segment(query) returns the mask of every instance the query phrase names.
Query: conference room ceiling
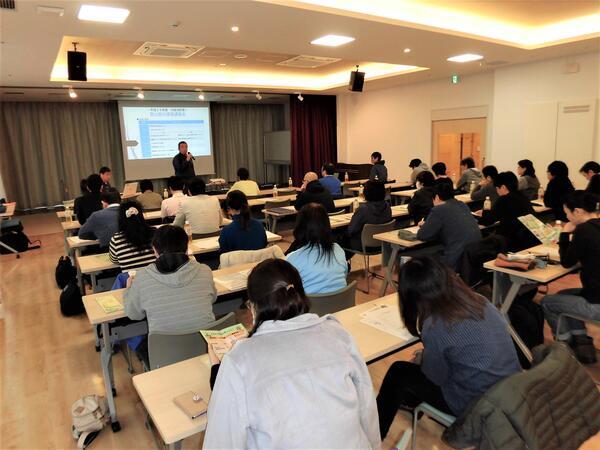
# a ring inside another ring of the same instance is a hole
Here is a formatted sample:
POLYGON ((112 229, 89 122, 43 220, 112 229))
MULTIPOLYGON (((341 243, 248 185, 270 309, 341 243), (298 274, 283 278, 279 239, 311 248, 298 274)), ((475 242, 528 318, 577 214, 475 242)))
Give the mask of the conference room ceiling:
POLYGON ((350 69, 357 63, 367 72, 366 90, 447 77, 485 72, 501 66, 600 51, 600 20, 588 27, 588 19, 594 14, 600 19, 600 3, 596 1, 520 1, 364 0, 159 1, 120 1, 109 5, 131 10, 124 24, 88 22, 77 19, 77 12, 84 2, 51 0, 41 3, 28 0, 17 0, 15 11, 0 10, 0 86, 22 88, 26 97, 30 87, 60 87, 68 84, 76 88, 145 89, 190 91, 197 87, 208 91, 233 92, 259 90, 263 93, 335 93, 344 91, 350 69), (204 47, 187 59, 134 56, 133 52, 146 41, 204 47), (74 37, 80 44, 77 49, 88 53, 88 82, 65 82, 65 53, 74 37), (340 60, 317 68, 290 68, 276 63, 300 55, 335 58, 340 60), (353 37, 356 41, 337 47, 311 45, 311 41, 328 33, 353 37), (447 62, 448 57, 465 53, 481 54, 484 60, 462 64, 447 62), (564 36, 564 23, 580 23, 581 36, 564 36), (39 5, 63 8, 64 15, 38 12, 39 5), (486 35, 485 25, 491 30, 514 30, 501 38, 486 35), (519 37, 535 36, 525 43, 513 42, 519 37), (205 51, 214 51, 217 57, 201 56, 205 51), (552 29, 560 39, 552 41, 552 29), (234 25, 239 27, 239 32, 231 32, 234 25), (541 43, 541 36, 550 39, 541 43))

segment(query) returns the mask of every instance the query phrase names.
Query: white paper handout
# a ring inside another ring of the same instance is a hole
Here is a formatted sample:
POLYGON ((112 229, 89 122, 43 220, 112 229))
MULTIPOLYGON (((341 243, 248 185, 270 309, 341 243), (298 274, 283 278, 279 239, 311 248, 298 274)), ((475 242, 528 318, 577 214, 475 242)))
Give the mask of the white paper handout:
POLYGON ((404 325, 400 317, 400 313, 398 308, 385 305, 376 305, 363 313, 362 312, 360 322, 378 329, 381 331, 388 333, 405 340, 411 340, 413 337, 404 325))
POLYGON ((247 285, 247 279, 251 269, 241 271, 236 272, 226 275, 222 275, 217 278, 214 278, 214 281, 224 286, 231 291, 236 291, 245 289, 247 285))

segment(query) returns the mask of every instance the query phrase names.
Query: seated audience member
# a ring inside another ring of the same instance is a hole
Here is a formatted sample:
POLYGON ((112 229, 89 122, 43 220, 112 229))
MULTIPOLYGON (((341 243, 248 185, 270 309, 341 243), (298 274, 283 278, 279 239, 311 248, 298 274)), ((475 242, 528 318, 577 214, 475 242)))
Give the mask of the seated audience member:
MULTIPOLYGON (((381 182, 368 181, 364 186, 364 195, 366 202, 360 204, 359 208, 353 214, 347 229, 347 234, 342 247, 358 250, 362 250, 361 235, 363 229, 366 224, 383 224, 392 221, 392 214, 390 205, 385 199, 385 184, 381 182)), ((352 258, 352 253, 346 253, 346 259, 352 258)))
POLYGON ((440 184, 445 183, 449 185, 454 190, 453 180, 446 175, 447 169, 446 164, 442 162, 438 162, 433 164, 432 168, 435 178, 435 185, 437 186, 440 184))
POLYGON ((575 190, 573 185, 569 177, 569 170, 567 165, 562 161, 555 161, 550 163, 547 169, 548 182, 544 196, 544 205, 552 209, 552 211, 556 220, 566 221, 566 215, 563 209, 564 200, 566 196, 575 190))
POLYGON ((382 160, 382 156, 380 152, 373 152, 371 155, 371 164, 373 165, 370 172, 369 181, 378 181, 386 184, 388 177, 388 173, 387 169, 385 165, 385 160, 382 160))
POLYGON ((103 192, 111 188, 110 184, 110 180, 112 175, 111 170, 109 167, 104 166, 99 169, 99 174, 102 180, 102 186, 101 191, 103 192))
POLYGON ((93 213, 79 230, 78 237, 82 239, 94 240, 98 239, 100 248, 104 248, 108 247, 112 236, 119 231, 119 217, 120 195, 114 188, 101 193, 102 209, 93 213))
POLYGON ((595 195, 600 199, 600 164, 594 161, 590 161, 581 166, 580 173, 588 180, 588 184, 586 188, 586 191, 595 195))
POLYGON ((475 167, 475 163, 472 157, 467 157, 462 159, 460 163, 461 176, 457 184, 456 189, 465 193, 469 193, 473 182, 477 185, 482 180, 483 176, 480 170, 475 167))
POLYGON ((440 184, 433 201, 434 205, 425 221, 421 223, 416 238, 423 241, 440 241, 444 248, 441 261, 456 271, 459 259, 468 245, 481 240, 481 233, 477 222, 466 204, 455 199, 453 190, 448 184, 440 184))
POLYGON ((410 160, 409 167, 412 171, 410 177, 410 182, 414 184, 416 183, 417 175, 422 172, 425 171, 429 171, 429 168, 427 164, 421 161, 421 159, 415 158, 415 159, 410 160))
POLYGON ((415 221, 417 223, 426 218, 433 206, 433 199, 436 193, 435 180, 433 174, 428 171, 421 171, 416 178, 416 184, 417 190, 413 195, 408 204, 408 211, 415 221))
POLYGON ((96 174, 92 174, 87 179, 86 183, 87 191, 82 196, 75 199, 74 204, 74 213, 76 214, 77 218, 81 225, 85 224, 87 220, 91 215, 93 213, 102 209, 101 196, 102 180, 100 176, 96 174))
POLYGON ((137 201, 126 201, 119 206, 118 232, 114 234, 110 240, 109 249, 109 257, 112 262, 119 265, 122 270, 128 270, 146 266, 155 261, 155 255, 151 244, 155 229, 146 224, 143 214, 143 210, 137 201))
POLYGON ((256 196, 260 194, 260 190, 258 184, 254 181, 249 179, 249 173, 248 169, 242 167, 238 169, 237 173, 238 181, 233 184, 228 192, 237 191, 235 190, 243 192, 247 196, 256 196))
POLYGON ((189 222, 193 238, 195 239, 219 232, 222 221, 222 215, 219 201, 217 197, 205 195, 205 183, 201 178, 195 177, 190 180, 188 184, 188 190, 191 196, 186 199, 181 205, 173 223, 176 226, 184 227, 186 220, 189 222))
POLYGON ((267 247, 267 236, 263 224, 257 220, 251 218, 248 201, 244 193, 240 191, 231 191, 227 194, 226 203, 227 210, 232 219, 232 223, 222 228, 219 239, 220 251, 222 253, 239 250, 258 250, 267 247))
POLYGON ((320 182, 316 173, 312 172, 308 172, 304 177, 303 183, 301 190, 298 194, 294 205, 296 210, 300 210, 305 205, 309 203, 317 203, 323 205, 328 212, 333 212, 335 208, 334 202, 331 194, 320 182))
POLYGON ((504 317, 488 300, 470 290, 461 279, 445 266, 431 257, 416 257, 401 266, 399 277, 399 294, 400 312, 403 322, 410 333, 421 338, 424 349, 416 354, 412 362, 398 361, 393 363, 386 374, 377 398, 381 439, 386 436, 399 408, 412 410, 422 402, 426 402, 440 411, 458 416, 464 412, 470 402, 478 398, 503 379, 522 370, 504 317))
POLYGON ((328 163, 323 166, 322 171, 322 177, 319 181, 330 193, 334 197, 341 197, 342 195, 341 181, 336 177, 334 175, 334 164, 328 163))
POLYGON ((161 209, 162 200, 163 200, 160 194, 153 191, 153 184, 151 180, 145 179, 140 182, 140 189, 142 193, 138 196, 137 196, 136 200, 140 205, 144 211, 155 210, 161 209))
POLYGON ((204 439, 204 448, 242 449, 247 448, 298 448, 347 448, 380 449, 381 443, 377 423, 377 414, 372 382, 364 360, 353 339, 332 315, 322 317, 309 313, 310 306, 297 271, 289 262, 275 259, 264 261, 254 268, 248 277, 248 296, 254 324, 249 338, 239 341, 223 359, 221 365, 214 354, 209 354, 212 363, 211 378, 212 393, 209 404, 207 428, 204 439))
POLYGON ((489 225, 499 222, 496 233, 506 239, 507 244, 509 251, 519 251, 538 244, 538 240, 518 219, 519 217, 534 213, 533 207, 529 201, 518 188, 518 180, 515 174, 511 172, 503 172, 498 174, 494 182, 499 197, 493 206, 489 215, 481 218, 481 223, 485 225, 489 225))
POLYGON ((294 231, 294 250, 287 254, 287 260, 299 271, 306 294, 321 294, 334 292, 345 287, 348 268, 344 252, 340 246, 334 241, 328 215, 324 208, 320 205, 312 203, 305 206, 299 211, 294 231))
POLYGON ((147 318, 149 333, 157 332, 168 333, 193 333, 205 327, 216 319, 211 308, 217 297, 211 270, 207 266, 190 259, 186 253, 188 246, 188 236, 182 228, 170 225, 164 225, 156 230, 152 243, 156 258, 155 262, 137 271, 136 276, 127 280, 127 288, 123 295, 126 316, 134 320, 141 320, 147 318))
POLYGON ((493 206, 499 197, 495 186, 494 181, 498 174, 498 171, 496 167, 492 165, 487 165, 482 170, 483 179, 479 183, 475 190, 470 194, 471 200, 481 202, 485 201, 486 197, 489 197, 493 206))
MULTIPOLYGON (((567 195, 564 201, 564 209, 569 222, 565 224, 559 239, 559 251, 561 264, 565 267, 571 267, 577 264, 581 266, 580 277, 583 288, 566 289, 554 294, 545 296, 541 303, 545 317, 548 322, 553 333, 557 332, 558 317, 562 313, 570 313, 596 321, 600 321, 600 264, 598 259, 600 254, 600 220, 595 214, 597 199, 593 194, 579 190, 567 195)), ((565 341, 570 345, 579 361, 586 364, 596 363, 596 356, 592 338, 587 335, 584 322, 571 318, 562 318, 561 323, 561 328, 555 336, 557 340, 565 341)))
POLYGON ((535 169, 532 162, 528 159, 524 159, 517 162, 517 173, 519 176, 519 191, 521 191, 525 197, 531 200, 537 199, 540 186, 540 183, 535 173, 535 169))
POLYGON ((164 219, 168 217, 175 217, 179 210, 181 205, 188 198, 184 195, 183 190, 184 184, 182 179, 175 176, 170 176, 167 182, 167 186, 171 195, 169 198, 162 200, 161 207, 161 217, 164 219))

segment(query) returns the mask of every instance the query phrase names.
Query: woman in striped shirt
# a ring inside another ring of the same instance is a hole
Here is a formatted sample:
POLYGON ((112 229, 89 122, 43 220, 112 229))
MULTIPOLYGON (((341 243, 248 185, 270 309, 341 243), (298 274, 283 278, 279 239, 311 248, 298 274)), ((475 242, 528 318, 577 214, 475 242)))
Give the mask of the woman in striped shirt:
POLYGON ((122 270, 129 270, 144 267, 155 261, 156 257, 151 244, 154 233, 154 229, 145 222, 141 206, 136 201, 126 201, 120 205, 119 218, 119 231, 112 236, 109 246, 109 255, 110 261, 120 266, 122 270))

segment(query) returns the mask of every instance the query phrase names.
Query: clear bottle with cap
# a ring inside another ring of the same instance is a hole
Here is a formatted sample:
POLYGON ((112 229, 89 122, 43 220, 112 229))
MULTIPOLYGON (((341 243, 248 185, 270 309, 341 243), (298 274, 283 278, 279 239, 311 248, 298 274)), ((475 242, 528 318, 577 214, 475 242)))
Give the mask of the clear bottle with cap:
POLYGON ((191 226, 187 220, 186 220, 184 224, 184 229, 188 237, 188 241, 191 242, 192 240, 192 233, 191 226))
POLYGON ((491 211, 491 206, 492 208, 491 201, 491 200, 489 196, 486 196, 485 200, 483 204, 483 210, 486 211, 491 211))
POLYGON ((273 188, 273 196, 276 197, 278 196, 278 189, 276 183, 273 188))
POLYGON ((475 181, 471 181, 470 186, 470 191, 468 192, 472 193, 476 190, 477 184, 475 181))
POLYGON ((359 186, 359 197, 364 197, 364 187, 361 183, 359 186))
POLYGON ((353 212, 356 212, 360 205, 360 203, 358 197, 355 197, 353 201, 353 212))
POLYGON ((290 188, 293 187, 293 180, 291 176, 288 179, 288 185, 290 188))
POLYGON ((73 221, 73 214, 70 207, 65 207, 65 221, 69 223, 73 221))
POLYGON ((544 187, 542 186, 540 186, 538 190, 538 198, 539 200, 543 200, 545 192, 544 187))
POLYGON ((163 191, 163 199, 167 199, 169 196, 168 190, 165 188, 163 191))
POLYGON ((345 172, 344 179, 345 182, 348 182, 349 181, 349 177, 348 172, 345 172))

